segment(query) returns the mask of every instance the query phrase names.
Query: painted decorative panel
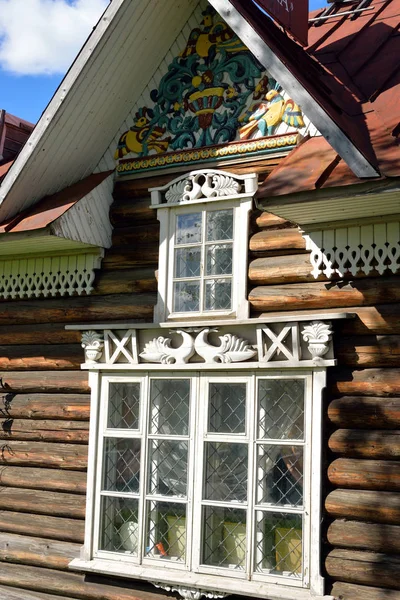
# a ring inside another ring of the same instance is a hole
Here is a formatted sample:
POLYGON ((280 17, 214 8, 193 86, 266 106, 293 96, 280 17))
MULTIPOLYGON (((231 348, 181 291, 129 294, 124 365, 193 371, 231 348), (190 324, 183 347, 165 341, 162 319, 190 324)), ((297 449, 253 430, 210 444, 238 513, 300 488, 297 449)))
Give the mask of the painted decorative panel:
POLYGON ((148 104, 136 108, 131 126, 120 137, 113 157, 119 162, 117 169, 119 174, 128 173, 183 163, 192 163, 290 148, 297 144, 298 132, 305 133, 309 124, 298 105, 286 95, 277 81, 270 76, 236 35, 211 6, 207 5, 202 12, 200 25, 191 29, 178 53, 169 64, 157 87, 151 90, 148 104))

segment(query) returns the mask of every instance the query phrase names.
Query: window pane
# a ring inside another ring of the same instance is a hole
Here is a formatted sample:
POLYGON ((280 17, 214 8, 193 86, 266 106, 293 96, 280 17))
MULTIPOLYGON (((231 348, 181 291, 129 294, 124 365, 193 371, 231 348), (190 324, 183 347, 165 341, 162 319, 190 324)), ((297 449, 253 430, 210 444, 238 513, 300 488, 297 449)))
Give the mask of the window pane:
POLYGON ((200 269, 201 251, 200 247, 195 247, 193 248, 188 248, 176 249, 175 272, 175 277, 178 278, 197 277, 200 276, 200 269))
POLYGON ((197 213, 178 215, 176 221, 176 230, 175 245, 198 243, 202 241, 202 212, 197 213))
POLYGON ((209 425, 208 430, 212 432, 241 434, 239 433, 245 433, 246 395, 246 383, 211 383, 209 387, 209 425))
POLYGON ((122 383, 116 383, 110 382, 109 387, 109 400, 107 428, 120 428, 139 429, 140 387, 140 382, 122 383))
POLYGON ((190 380, 176 379, 151 379, 150 406, 150 433, 154 434, 173 435, 188 435, 189 425, 190 380))
POLYGON ((255 570, 258 572, 268 572, 275 575, 300 578, 302 570, 302 516, 298 515, 279 513, 269 513, 257 512, 255 570))
POLYGON ((210 507, 203 507, 203 526, 202 563, 208 565, 216 566, 235 569, 244 569, 246 560, 246 511, 237 509, 210 507))
POLYGON ((174 285, 174 312, 198 312, 200 309, 200 281, 185 281, 183 282, 176 282, 174 285))
POLYGON ((154 440, 150 441, 149 460, 149 493, 153 494, 171 496, 179 496, 184 497, 187 493, 187 472, 188 446, 187 442, 178 442, 167 440, 154 440))
POLYGON ((206 281, 205 298, 205 310, 225 310, 231 308, 231 279, 221 279, 217 280, 210 280, 206 281))
POLYGON ((175 561, 184 562, 186 553, 186 505, 184 504, 157 502, 151 501, 147 503, 147 518, 146 549, 145 556, 149 557, 165 559, 170 559, 175 561))
POLYGON ((228 240, 233 240, 233 209, 228 209, 230 210, 212 211, 207 213, 207 235, 206 237, 207 241, 228 240))
POLYGON ((140 461, 140 454, 141 440, 137 439, 124 439, 106 438, 104 441, 104 461, 103 484, 103 490, 112 491, 139 493, 140 461))
POLYGON ((258 503, 270 503, 280 505, 301 506, 303 501, 303 448, 299 446, 286 445, 282 446, 274 446, 264 445, 258 447, 258 475, 257 498, 258 503))
POLYGON ((101 502, 100 537, 99 549, 114 552, 128 552, 134 555, 138 554, 138 541, 139 537, 138 530, 138 501, 134 499, 105 497, 102 497, 101 502))
POLYGON ((207 246, 206 255, 206 275, 228 275, 232 274, 232 244, 221 244, 215 245, 207 246))
POLYGON ((267 379, 259 381, 259 438, 282 439, 293 439, 298 440, 303 439, 304 433, 304 390, 305 384, 304 380, 296 379, 287 380, 287 379, 267 379))
POLYGON ((205 476, 205 499, 209 500, 224 501, 240 501, 245 502, 247 498, 248 453, 248 449, 247 444, 243 444, 211 442, 206 442, 206 449, 205 476))

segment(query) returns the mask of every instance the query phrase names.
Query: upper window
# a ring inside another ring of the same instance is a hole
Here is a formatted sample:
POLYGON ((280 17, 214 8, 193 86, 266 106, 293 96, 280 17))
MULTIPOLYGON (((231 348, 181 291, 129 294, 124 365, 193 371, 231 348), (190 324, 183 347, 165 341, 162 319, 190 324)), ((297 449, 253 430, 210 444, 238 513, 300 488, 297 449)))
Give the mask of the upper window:
POLYGON ((156 322, 170 318, 185 319, 189 317, 222 316, 248 318, 248 304, 246 300, 247 236, 247 223, 253 195, 256 189, 256 175, 238 176, 217 171, 206 170, 183 176, 166 186, 152 190, 152 206, 157 208, 160 227, 159 296, 155 317, 156 322))

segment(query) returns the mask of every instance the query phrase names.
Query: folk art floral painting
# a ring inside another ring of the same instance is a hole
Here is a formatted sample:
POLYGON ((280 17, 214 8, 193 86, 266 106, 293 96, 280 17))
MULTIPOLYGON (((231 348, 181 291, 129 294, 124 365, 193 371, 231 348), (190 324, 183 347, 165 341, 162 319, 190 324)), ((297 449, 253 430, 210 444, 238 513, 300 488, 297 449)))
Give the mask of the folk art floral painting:
POLYGON ((174 58, 158 87, 151 92, 152 106, 139 108, 136 112, 133 125, 120 137, 114 158, 119 162, 117 169, 119 173, 158 168, 176 163, 190 163, 240 155, 272 151, 293 146, 297 143, 297 131, 305 128, 305 119, 299 106, 283 92, 276 80, 272 78, 236 35, 211 7, 202 12, 202 24, 191 31, 186 44, 180 55, 174 58), (286 124, 285 134, 276 135, 282 123, 286 124))

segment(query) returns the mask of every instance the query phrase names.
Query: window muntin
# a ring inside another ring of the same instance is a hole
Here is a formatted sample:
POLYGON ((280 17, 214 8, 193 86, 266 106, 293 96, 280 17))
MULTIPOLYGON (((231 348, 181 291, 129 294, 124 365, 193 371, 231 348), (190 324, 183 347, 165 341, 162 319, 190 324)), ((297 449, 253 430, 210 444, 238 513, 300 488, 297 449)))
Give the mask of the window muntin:
MULTIPOLYGON (((199 373, 170 378, 149 374, 138 377, 141 390, 140 429, 111 429, 105 406, 102 411, 104 424, 99 460, 102 472, 98 493, 99 529, 97 533, 96 556, 127 560, 137 565, 156 564, 165 569, 181 569, 264 581, 284 579, 295 585, 303 584, 307 539, 302 533, 308 529, 307 501, 303 492, 303 477, 308 478, 309 462, 304 434, 304 403, 309 404, 310 378, 302 376, 261 377, 254 374, 224 378, 199 373)), ((121 384, 115 376, 104 388, 109 407, 114 394, 114 387, 121 384)), ((136 401, 135 388, 131 388, 133 405, 136 401)))
POLYGON ((210 311, 230 311, 234 302, 232 297, 234 230, 234 208, 220 209, 205 208, 200 211, 198 206, 190 212, 176 212, 175 217, 173 239, 173 267, 172 304, 174 313, 200 313, 210 311))

